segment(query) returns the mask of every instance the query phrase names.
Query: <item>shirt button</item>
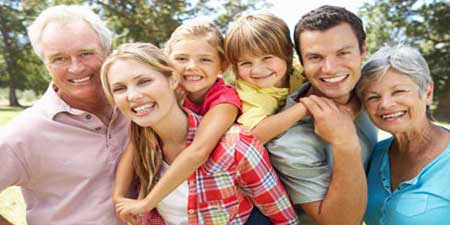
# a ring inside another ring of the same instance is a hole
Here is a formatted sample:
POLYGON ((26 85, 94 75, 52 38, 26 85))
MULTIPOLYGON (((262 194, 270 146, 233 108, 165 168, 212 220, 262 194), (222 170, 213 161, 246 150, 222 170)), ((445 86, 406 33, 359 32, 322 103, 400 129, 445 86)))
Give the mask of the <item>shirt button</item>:
POLYGON ((194 214, 195 212, 195 210, 193 209, 189 209, 188 212, 190 214, 194 214))
POLYGON ((112 138, 111 134, 109 134, 108 137, 110 140, 112 138))
POLYGON ((92 116, 89 114, 88 114, 84 117, 88 120, 90 120, 92 116))

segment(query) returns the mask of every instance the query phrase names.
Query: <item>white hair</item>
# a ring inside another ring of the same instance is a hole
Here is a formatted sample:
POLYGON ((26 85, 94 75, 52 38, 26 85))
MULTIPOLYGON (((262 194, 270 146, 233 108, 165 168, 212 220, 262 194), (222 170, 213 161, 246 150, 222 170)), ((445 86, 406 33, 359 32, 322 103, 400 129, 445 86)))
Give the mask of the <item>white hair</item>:
POLYGON ((359 96, 362 96, 362 93, 369 83, 385 75, 388 70, 393 70, 401 73, 412 79, 419 87, 419 94, 425 94, 428 84, 433 83, 428 65, 425 59, 417 49, 401 44, 394 46, 386 46, 374 53, 363 67, 362 66, 361 78, 356 89, 359 96))
POLYGON ((112 36, 111 31, 107 28, 105 23, 101 19, 101 18, 90 9, 84 6, 74 5, 59 5, 57 6, 49 7, 40 14, 33 22, 28 28, 28 35, 31 42, 33 48, 37 55, 45 62, 45 59, 43 54, 42 49, 41 37, 44 30, 49 23, 54 22, 58 22, 62 23, 82 21, 86 22, 96 33, 98 37, 101 46, 105 53, 109 52, 111 48, 112 42, 112 36))

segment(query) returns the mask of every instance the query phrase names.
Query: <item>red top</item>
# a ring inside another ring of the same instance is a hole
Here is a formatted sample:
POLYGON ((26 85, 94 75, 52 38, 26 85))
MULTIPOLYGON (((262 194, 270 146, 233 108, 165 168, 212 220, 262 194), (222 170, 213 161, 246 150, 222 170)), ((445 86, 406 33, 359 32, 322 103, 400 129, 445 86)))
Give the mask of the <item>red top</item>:
POLYGON ((220 104, 225 103, 231 104, 235 106, 241 111, 242 105, 237 93, 234 87, 230 85, 226 84, 222 78, 218 78, 216 82, 206 93, 204 101, 202 105, 198 105, 189 100, 187 97, 184 100, 183 106, 187 108, 195 113, 199 115, 205 115, 207 111, 216 105, 220 104))

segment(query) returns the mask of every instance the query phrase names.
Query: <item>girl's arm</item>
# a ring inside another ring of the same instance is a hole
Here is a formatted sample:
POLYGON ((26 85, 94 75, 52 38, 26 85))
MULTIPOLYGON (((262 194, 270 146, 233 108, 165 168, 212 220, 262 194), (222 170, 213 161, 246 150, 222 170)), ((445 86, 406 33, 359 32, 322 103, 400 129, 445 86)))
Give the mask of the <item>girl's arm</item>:
POLYGON ((215 148, 220 139, 228 128, 234 123, 238 114, 239 110, 236 106, 227 103, 223 103, 214 106, 205 114, 200 123, 194 139, 191 145, 181 152, 173 162, 165 174, 160 179, 144 200, 145 204, 144 209, 138 209, 138 207, 131 207, 123 210, 136 214, 149 211, 156 207, 156 205, 170 193, 176 189, 182 182, 186 180, 208 159, 209 155, 215 148))
POLYGON ((121 158, 117 168, 113 190, 112 200, 116 208, 116 213, 119 218, 124 222, 131 222, 135 219, 128 214, 123 214, 117 209, 117 205, 120 201, 126 197, 133 179, 134 174, 134 170, 132 164, 134 153, 134 145, 130 142, 129 142, 121 158))
POLYGON ((116 204, 118 199, 126 197, 130 186, 133 180, 134 172, 132 164, 134 153, 134 145, 130 142, 129 142, 119 162, 115 177, 112 200, 116 204))
POLYGON ((252 131, 255 135, 258 140, 263 144, 267 143, 267 142, 276 137, 287 130, 292 126, 298 121, 307 115, 307 110, 302 103, 298 103, 282 111, 272 115, 265 118, 261 121, 254 127, 252 131))
POLYGON ((1 215, 0 216, 0 225, 14 225, 11 223, 7 220, 1 215))

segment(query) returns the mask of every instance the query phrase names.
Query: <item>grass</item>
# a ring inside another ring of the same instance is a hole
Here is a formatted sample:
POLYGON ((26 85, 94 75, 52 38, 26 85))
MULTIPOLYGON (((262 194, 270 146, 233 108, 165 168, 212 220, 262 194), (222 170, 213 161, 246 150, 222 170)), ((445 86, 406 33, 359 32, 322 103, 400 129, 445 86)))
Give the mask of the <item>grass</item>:
POLYGON ((0 106, 0 126, 4 125, 5 124, 11 119, 15 116, 24 109, 19 107, 18 107, 0 106))
MULTIPOLYGON (((25 212, 26 207, 22 196, 19 187, 11 187, 6 189, 2 192, 0 192, 0 214, 15 225, 26 225, 25 212)), ((24 109, 23 108, 0 106, 0 126, 4 125, 11 119, 24 109)), ((378 140, 384 139, 390 136, 390 134, 383 131, 379 131, 378 136, 378 140)), ((442 123, 438 123, 438 124, 450 129, 450 124, 442 123)))

